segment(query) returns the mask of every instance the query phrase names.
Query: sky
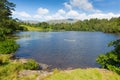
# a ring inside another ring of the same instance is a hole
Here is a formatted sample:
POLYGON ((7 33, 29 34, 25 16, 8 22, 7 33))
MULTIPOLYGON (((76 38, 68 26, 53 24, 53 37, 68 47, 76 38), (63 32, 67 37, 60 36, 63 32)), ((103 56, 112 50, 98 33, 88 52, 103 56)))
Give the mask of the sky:
POLYGON ((15 11, 12 11, 13 17, 16 18, 20 19, 21 20, 27 20, 44 21, 53 20, 64 19, 68 19, 68 18, 84 20, 85 19, 97 18, 102 19, 104 18, 109 19, 113 17, 119 17, 120 15, 120 0, 8 0, 8 1, 12 2, 17 5, 16 6, 15 11))

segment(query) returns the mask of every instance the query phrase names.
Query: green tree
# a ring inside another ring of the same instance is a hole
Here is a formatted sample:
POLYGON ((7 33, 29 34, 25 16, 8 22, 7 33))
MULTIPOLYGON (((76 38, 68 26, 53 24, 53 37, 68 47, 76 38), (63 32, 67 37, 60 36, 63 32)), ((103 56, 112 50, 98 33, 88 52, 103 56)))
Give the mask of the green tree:
POLYGON ((0 0, 0 21, 4 20, 5 19, 9 19, 11 17, 12 13, 13 9, 14 11, 15 4, 12 4, 14 3, 7 1, 9 0, 0 0))
POLYGON ((120 39, 115 41, 114 41, 109 44, 109 46, 114 46, 114 50, 111 51, 105 54, 103 54, 99 55, 97 59, 96 60, 100 65, 101 63, 102 68, 104 68, 117 72, 119 75, 120 73, 120 39))

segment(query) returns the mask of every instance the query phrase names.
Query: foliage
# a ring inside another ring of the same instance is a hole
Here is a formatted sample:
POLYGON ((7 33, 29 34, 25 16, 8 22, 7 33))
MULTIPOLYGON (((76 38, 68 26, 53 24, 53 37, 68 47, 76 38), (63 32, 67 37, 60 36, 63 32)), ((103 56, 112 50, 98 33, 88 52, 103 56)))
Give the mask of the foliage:
POLYGON ((23 68, 29 70, 35 70, 39 69, 39 65, 38 64, 35 60, 31 59, 29 59, 28 62, 23 64, 23 68))
POLYGON ((62 30, 67 31, 100 31, 108 33, 120 33, 120 17, 117 18, 111 18, 110 20, 104 19, 96 19, 84 20, 82 21, 80 20, 74 23, 63 23, 49 24, 46 22, 42 22, 35 24, 26 23, 22 22, 19 24, 29 26, 35 28, 40 29, 44 31, 62 31, 60 30, 64 31, 62 30))
POLYGON ((10 39, 10 40, 1 41, 0 44, 0 54, 9 54, 13 53, 18 49, 19 45, 17 44, 16 43, 14 40, 10 39))
POLYGON ((118 41, 114 41, 109 44, 109 46, 114 46, 114 50, 111 51, 105 54, 103 54, 99 55, 96 61, 100 64, 101 64, 102 67, 113 71, 118 73, 119 75, 120 73, 120 40, 116 40, 118 41))
POLYGON ((6 40, 5 39, 7 35, 19 30, 24 30, 24 28, 20 26, 19 25, 19 24, 17 19, 12 19, 11 14, 12 16, 12 11, 14 10, 15 4, 12 4, 14 3, 7 1, 9 0, 0 0, 0 41, 6 40))
POLYGON ((12 14, 13 9, 14 11, 15 4, 12 3, 7 0, 0 0, 0 21, 4 19, 9 19, 12 14))
MULTIPOLYGON (((30 60, 25 64, 21 63, 17 61, 17 62, 13 60, 10 60, 11 56, 10 54, 15 52, 18 49, 19 45, 17 44, 16 43, 13 39, 8 39, 8 36, 14 32, 21 30, 25 30, 27 29, 21 26, 20 27, 17 19, 12 19, 11 14, 12 16, 12 11, 14 10, 15 4, 12 4, 14 3, 7 1, 9 0, 0 0, 0 80, 23 80, 22 78, 18 78, 18 73, 19 71, 25 69, 23 68, 28 69, 35 69, 37 68, 38 70, 38 66, 36 62, 32 60, 30 60)), ((26 80, 24 79, 30 80, 34 78, 34 77, 35 76, 31 77, 28 76, 23 79, 26 80)))

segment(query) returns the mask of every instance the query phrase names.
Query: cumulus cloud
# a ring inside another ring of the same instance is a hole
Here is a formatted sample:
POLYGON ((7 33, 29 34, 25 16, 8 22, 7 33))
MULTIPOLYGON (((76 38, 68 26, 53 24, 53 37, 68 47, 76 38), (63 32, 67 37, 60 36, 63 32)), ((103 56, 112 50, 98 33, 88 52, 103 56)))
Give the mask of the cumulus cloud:
POLYGON ((93 10, 93 5, 87 0, 70 0, 70 4, 74 7, 77 7, 81 9, 88 10, 93 10))
POLYGON ((12 14, 17 16, 17 18, 27 20, 27 19, 30 20, 28 19, 33 20, 31 19, 38 20, 46 20, 44 21, 49 20, 55 20, 62 19, 66 19, 70 18, 83 20, 88 19, 95 18, 104 19, 102 18, 107 19, 111 19, 113 17, 120 17, 120 13, 116 14, 111 12, 107 13, 93 13, 89 14, 85 13, 79 13, 78 11, 74 10, 70 10, 67 12, 62 9, 58 10, 56 13, 49 15, 43 15, 41 16, 40 14, 30 15, 27 13, 23 11, 21 12, 12 12, 14 13, 12 14))
POLYGON ((64 4, 65 8, 69 9, 70 11, 72 8, 72 6, 66 2, 64 4))
POLYGON ((90 0, 69 0, 69 2, 65 2, 64 5, 64 7, 70 10, 74 8, 77 8, 81 10, 87 11, 90 12, 88 11, 97 12, 102 12, 99 10, 94 8, 94 7, 91 2, 88 1, 90 0))
POLYGON ((119 17, 120 15, 120 14, 115 14, 111 12, 107 13, 97 13, 91 14, 87 16, 89 20, 91 18, 96 18, 103 19, 103 18, 107 19, 111 19, 113 17, 119 17))
POLYGON ((45 20, 52 20, 65 19, 71 18, 76 19, 82 20, 94 18, 103 19, 111 19, 113 17, 119 17, 120 15, 120 14, 116 14, 109 12, 111 13, 96 13, 90 14, 82 13, 78 13, 78 12, 74 10, 71 10, 67 12, 65 13, 67 14, 63 15, 57 13, 52 15, 46 16, 44 16, 45 20))
MULTIPOLYGON (((78 10, 75 10, 71 8, 68 9, 70 10, 65 11, 64 9, 60 9, 55 13, 51 14, 47 14, 49 13, 49 10, 45 8, 39 8, 36 10, 37 12, 38 13, 34 14, 31 15, 24 11, 19 12, 21 11, 12 11, 12 14, 16 17, 20 19, 22 19, 26 20, 24 19, 28 20, 26 19, 31 20, 40 20, 38 21, 42 20, 46 21, 47 20, 66 19, 70 18, 83 20, 88 19, 95 18, 104 19, 102 18, 109 19, 113 17, 119 17, 120 15, 120 13, 116 14, 111 12, 105 13, 101 12, 98 10, 97 10, 93 13, 89 13, 89 14, 85 12, 78 12, 78 10), (97 13, 98 12, 100 13, 97 13)), ((75 4, 74 2, 74 6, 76 4, 77 6, 77 2, 75 4)), ((70 0, 73 1, 78 1, 76 0, 70 0)), ((93 7, 89 7, 92 9, 93 9, 93 7)), ((86 9, 89 9, 87 6, 86 9)), ((83 0, 78 0, 81 1, 83 0)), ((86 1, 88 0, 84 0, 86 1)), ((84 1, 83 2, 84 4, 84 1)))
POLYGON ((39 8, 37 11, 39 15, 42 15, 50 13, 49 12, 49 10, 45 8, 39 8))
POLYGON ((44 19, 47 20, 54 20, 65 19, 65 16, 57 14, 53 14, 53 15, 44 16, 44 19))
POLYGON ((36 14, 36 15, 33 16, 33 18, 40 19, 38 18, 42 18, 42 16, 36 14))
POLYGON ((17 15, 22 17, 29 18, 31 17, 31 15, 24 11, 20 12, 15 11, 11 12, 14 14, 12 15, 17 15))
POLYGON ((60 11, 59 9, 57 13, 60 14, 65 14, 66 12, 62 9, 60 9, 60 11))
POLYGON ((52 20, 61 19, 65 19, 65 15, 66 13, 63 9, 59 9, 56 13, 51 15, 45 16, 43 17, 47 20, 52 20))
POLYGON ((74 17, 72 18, 77 17, 79 16, 79 13, 78 12, 74 10, 69 10, 71 11, 67 12, 66 16, 69 17, 74 17))

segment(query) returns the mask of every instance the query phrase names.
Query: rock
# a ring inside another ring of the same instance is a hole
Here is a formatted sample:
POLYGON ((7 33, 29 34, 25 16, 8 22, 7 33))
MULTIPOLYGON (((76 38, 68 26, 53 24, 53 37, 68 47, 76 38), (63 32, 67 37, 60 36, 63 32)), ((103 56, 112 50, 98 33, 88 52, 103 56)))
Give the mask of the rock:
POLYGON ((22 58, 18 59, 18 62, 25 63, 29 62, 28 61, 28 59, 22 58))
MULTIPOLYGON (((38 63, 39 67, 39 70, 44 70, 48 71, 50 67, 49 65, 41 63, 38 63)), ((28 62, 29 59, 21 58, 17 58, 15 59, 11 59, 12 62, 18 62, 23 63, 23 64, 28 62)))
POLYGON ((50 66, 46 64, 40 63, 39 62, 40 70, 48 70, 50 66))
POLYGON ((22 77, 31 75, 36 74, 40 74, 41 72, 41 71, 29 70, 24 70, 19 72, 19 77, 22 77))
POLYGON ((17 74, 19 74, 18 77, 20 78, 25 76, 38 75, 36 78, 36 80, 40 80, 40 79, 49 75, 53 73, 51 72, 50 72, 39 70, 24 70, 22 71, 21 71, 17 74))

